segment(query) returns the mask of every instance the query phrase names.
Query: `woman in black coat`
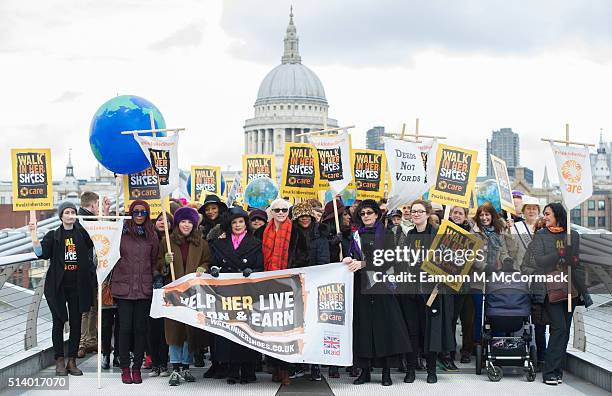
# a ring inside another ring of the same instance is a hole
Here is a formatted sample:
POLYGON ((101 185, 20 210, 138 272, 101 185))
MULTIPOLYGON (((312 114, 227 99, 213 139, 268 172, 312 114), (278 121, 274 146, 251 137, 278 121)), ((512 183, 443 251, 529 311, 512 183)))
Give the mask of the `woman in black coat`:
MULTIPOLYGON (((412 285, 414 288, 406 293, 399 296, 401 306, 410 336, 413 352, 407 355, 407 371, 403 382, 412 383, 415 379, 415 371, 417 363, 417 347, 425 355, 427 366, 427 383, 437 383, 436 365, 437 355, 440 353, 446 355, 455 349, 453 313, 454 299, 448 288, 444 284, 437 285, 440 291, 430 308, 426 304, 435 285, 427 283, 419 283, 422 261, 410 266, 410 271, 416 275, 417 282, 412 285)), ((411 203, 411 214, 415 227, 408 232, 406 239, 406 244, 409 249, 417 251, 421 250, 426 252, 430 248, 438 229, 427 220, 432 212, 432 206, 428 201, 416 200, 411 203)))
POLYGON ((373 269, 376 268, 376 272, 386 273, 392 266, 394 262, 386 262, 379 266, 373 266, 374 250, 395 250, 394 235, 381 224, 381 211, 375 200, 363 200, 356 209, 357 221, 360 227, 354 238, 349 254, 343 261, 351 272, 355 272, 354 315, 353 322, 353 347, 355 364, 363 370, 353 384, 358 385, 370 382, 370 365, 382 366, 382 386, 391 386, 390 367, 397 367, 402 355, 411 351, 408 333, 398 301, 394 295, 396 285, 388 282, 380 282, 372 283, 373 269))
MULTIPOLYGON (((46 275, 44 294, 51 312, 53 321, 52 332, 52 340, 56 364, 56 375, 63 376, 68 374, 75 375, 83 375, 82 371, 77 368, 76 360, 80 338, 82 313, 89 311, 93 301, 93 290, 96 283, 95 276, 95 269, 91 268, 90 254, 94 245, 87 232, 76 220, 77 211, 75 205, 69 202, 64 202, 59 205, 58 214, 62 223, 56 230, 49 231, 44 237, 42 241, 33 241, 34 253, 41 259, 50 259, 50 265, 46 275), (64 346, 63 331, 66 320, 70 325, 70 330, 68 354, 68 363, 64 363, 64 346)), ((30 223, 29 227, 31 231, 36 231, 36 223, 30 223)))
MULTIPOLYGON (((288 268, 299 268, 320 265, 329 264, 330 260, 329 247, 327 237, 328 232, 326 226, 316 222, 314 209, 308 201, 296 204, 292 209, 292 215, 293 223, 289 247, 289 259, 288 268)), ((312 364, 310 368, 310 379, 314 381, 318 381, 322 380, 320 366, 312 364)))
POLYGON ((227 205, 216 195, 211 194, 207 195, 203 204, 198 211, 199 213, 203 215, 203 220, 201 225, 203 238, 208 241, 218 238, 223 232, 221 228, 226 214, 228 210, 227 205))
MULTIPOLYGON (((548 274, 555 271, 561 271, 567 275, 568 268, 572 268, 571 277, 573 293, 572 297, 571 312, 568 312, 567 294, 564 301, 552 302, 548 290, 544 299, 544 311, 550 322, 550 332, 543 371, 543 382, 549 385, 556 385, 562 382, 563 373, 562 369, 570 332, 573 312, 576 305, 585 305, 583 296, 586 291, 583 274, 583 270, 579 265, 579 234, 575 231, 571 231, 571 244, 567 245, 567 212, 561 203, 551 203, 544 207, 544 220, 547 227, 537 231, 531 244, 536 266, 535 274, 548 274)), ((567 290, 567 283, 564 288, 567 290)))
MULTIPOLYGON (((213 251, 213 257, 210 274, 217 277, 220 272, 227 273, 242 273, 245 278, 254 272, 260 272, 264 270, 261 242, 251 235, 248 214, 238 207, 230 210, 226 221, 223 226, 226 237, 211 241, 211 247, 213 251)), ((256 361, 260 358, 260 354, 256 351, 233 342, 223 337, 214 337, 215 347, 215 360, 228 366, 227 379, 228 384, 245 383, 256 381, 255 369, 256 361)))

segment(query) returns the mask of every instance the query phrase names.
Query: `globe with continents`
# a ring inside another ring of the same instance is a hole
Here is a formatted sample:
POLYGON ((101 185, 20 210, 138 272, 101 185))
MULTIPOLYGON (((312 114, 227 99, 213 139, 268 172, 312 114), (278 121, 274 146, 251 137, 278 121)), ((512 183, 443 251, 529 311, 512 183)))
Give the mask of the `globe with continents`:
POLYGON ((278 196, 279 190, 275 182, 271 179, 267 177, 263 177, 251 181, 247 186, 244 192, 244 200, 249 206, 257 208, 264 209, 278 196))
MULTIPOLYGON (((92 120, 90 128, 90 146, 95 157, 106 169, 118 174, 127 174, 139 172, 151 166, 132 135, 122 135, 121 131, 146 130, 151 130, 151 113, 153 117, 155 129, 166 129, 164 118, 158 109, 149 101, 141 97, 130 95, 121 95, 113 98, 104 103, 96 112, 92 120)), ((151 136, 150 132, 141 136, 151 136)), ((157 136, 166 136, 161 133, 157 136)))
MULTIPOLYGON (((355 202, 356 198, 356 190, 347 188, 343 190, 342 190, 340 194, 344 206, 350 206, 355 202)), ((325 203, 329 202, 332 200, 333 192, 332 190, 326 190, 325 195, 325 203)))
POLYGON ((490 179, 476 184, 476 189, 477 205, 480 206, 486 202, 490 202, 498 212, 501 211, 501 203, 500 203, 498 187, 496 182, 494 179, 490 179))

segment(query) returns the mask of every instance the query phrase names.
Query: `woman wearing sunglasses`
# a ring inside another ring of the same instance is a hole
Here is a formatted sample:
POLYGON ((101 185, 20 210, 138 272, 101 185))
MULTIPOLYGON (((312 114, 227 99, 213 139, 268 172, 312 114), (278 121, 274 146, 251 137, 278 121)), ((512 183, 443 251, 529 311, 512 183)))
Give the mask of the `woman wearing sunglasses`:
POLYGON ((150 209, 148 203, 137 199, 129 206, 129 213, 132 218, 125 221, 120 244, 120 258, 113 270, 111 286, 112 295, 116 302, 119 316, 120 340, 119 344, 120 364, 122 371, 121 379, 125 384, 142 383, 141 369, 146 339, 147 319, 149 314, 153 289, 153 274, 155 269, 159 243, 157 235, 150 217, 150 209), (133 355, 132 368, 130 373, 130 348, 133 339, 133 355))
MULTIPOLYGON (((288 268, 289 258, 289 248, 292 230, 292 221, 288 218, 290 203, 283 199, 279 198, 270 203, 270 211, 272 215, 272 221, 269 221, 264 231, 262 241, 262 247, 264 259, 264 267, 265 271, 283 270, 288 268)), ((285 362, 271 358, 269 360, 270 364, 274 369, 272 379, 275 382, 280 382, 284 385, 290 384, 289 373, 288 374, 289 365, 285 362)))
POLYGON ((359 229, 355 234, 347 256, 343 260, 349 270, 355 273, 354 314, 354 340, 353 344, 355 365, 361 368, 361 373, 353 383, 358 386, 370 381, 370 369, 372 365, 382 367, 382 386, 391 386, 390 367, 398 367, 402 355, 411 351, 408 333, 398 301, 394 295, 397 285, 390 282, 378 282, 374 280, 374 272, 385 273, 392 268, 393 262, 385 262, 380 266, 374 266, 375 250, 394 250, 395 246, 393 233, 382 225, 382 211, 375 200, 364 200, 358 206, 356 212, 359 229))
MULTIPOLYGON (((415 371, 417 363, 417 347, 422 352, 426 360, 427 376, 427 383, 437 383, 436 362, 438 354, 448 355, 455 347, 453 329, 453 312, 454 302, 453 295, 449 294, 450 290, 441 290, 447 286, 437 285, 440 291, 430 308, 425 304, 436 285, 428 283, 420 283, 417 280, 412 291, 400 296, 404 316, 410 335, 410 339, 414 352, 407 355, 407 372, 403 382, 412 383, 415 379, 415 371)), ((410 209, 414 228, 407 233, 407 246, 416 253, 420 251, 425 253, 429 249, 438 230, 436 226, 432 225, 429 218, 433 211, 431 203, 420 199, 412 202, 410 209)), ((414 263, 410 263, 410 267, 419 279, 423 257, 422 253, 420 258, 414 263)))

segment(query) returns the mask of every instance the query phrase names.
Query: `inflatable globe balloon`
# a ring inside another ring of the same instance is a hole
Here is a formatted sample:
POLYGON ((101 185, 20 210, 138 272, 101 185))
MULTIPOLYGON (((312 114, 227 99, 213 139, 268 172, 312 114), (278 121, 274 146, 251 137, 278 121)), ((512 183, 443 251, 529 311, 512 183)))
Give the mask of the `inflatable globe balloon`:
POLYGON ((476 184, 476 189, 477 205, 480 206, 486 202, 490 202, 499 213, 501 210, 501 205, 499 197, 498 187, 496 182, 494 179, 490 179, 476 184))
MULTIPOLYGON (((155 129, 162 129, 166 127, 164 119, 159 110, 150 102, 138 96, 122 95, 111 99, 102 105, 95 114, 90 125, 90 146, 95 157, 103 166, 112 172, 120 174, 129 174, 138 172, 148 168, 150 164, 132 135, 122 135, 121 131, 140 130, 151 130, 150 113, 153 113, 155 129)), ((163 132, 157 136, 166 136, 163 132)), ((150 133, 143 136, 150 136, 150 133)))
MULTIPOLYGON (((350 206, 355 202, 356 198, 356 189, 351 189, 345 188, 340 194, 343 203, 346 207, 350 206)), ((326 203, 331 201, 333 196, 333 191, 331 190, 326 190, 324 199, 326 203)))
POLYGON ((271 179, 266 177, 262 177, 254 180, 249 183, 244 191, 244 202, 251 207, 262 209, 264 209, 269 206, 272 201, 278 197, 279 189, 275 182, 271 179))

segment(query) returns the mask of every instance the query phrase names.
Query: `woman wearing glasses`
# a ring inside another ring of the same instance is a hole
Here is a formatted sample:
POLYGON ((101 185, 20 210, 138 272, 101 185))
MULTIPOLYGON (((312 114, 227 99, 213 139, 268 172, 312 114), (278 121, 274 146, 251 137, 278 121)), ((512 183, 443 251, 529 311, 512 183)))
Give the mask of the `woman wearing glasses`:
MULTIPOLYGON (((289 248, 292 230, 292 223, 288 216, 290 204, 285 199, 278 198, 271 203, 270 208, 272 215, 272 221, 269 221, 264 231, 262 241, 262 247, 264 259, 264 267, 265 271, 283 270, 288 268, 289 258, 289 248)), ((289 372, 288 374, 289 365, 285 362, 270 357, 269 362, 274 369, 272 379, 275 382, 280 382, 284 385, 290 385, 289 372)))
POLYGON ((120 340, 119 344, 120 362, 123 384, 142 383, 141 369, 146 339, 147 321, 149 314, 153 289, 153 275, 156 265, 159 241, 153 224, 150 218, 150 209, 148 203, 137 199, 129 206, 129 212, 132 218, 125 221, 120 244, 120 253, 121 257, 113 269, 111 288, 112 295, 116 302, 119 316, 120 340), (133 355, 132 368, 130 373, 130 348, 133 339, 133 355))
MULTIPOLYGON (((426 303, 435 285, 417 282, 420 277, 421 266, 424 260, 424 255, 430 247, 437 232, 438 228, 429 222, 429 218, 433 210, 430 202, 423 200, 414 200, 411 205, 411 217, 415 227, 407 233, 406 244, 414 253, 422 252, 416 263, 408 263, 417 280, 408 292, 399 296, 409 334, 413 352, 407 355, 407 370, 404 382, 409 383, 414 382, 417 362, 417 351, 421 351, 426 358, 427 378, 428 383, 437 383, 436 366, 436 360, 438 353, 448 353, 454 349, 453 320, 453 296, 443 291, 439 293, 429 308, 426 303)), ((445 285, 438 285, 440 289, 445 285)))
POLYGON ((370 369, 372 365, 382 367, 382 386, 391 386, 390 367, 397 367, 402 355, 411 351, 406 327, 398 301, 394 295, 397 285, 388 281, 379 281, 381 274, 392 273, 393 260, 377 266, 373 258, 381 256, 376 251, 395 249, 394 237, 391 231, 385 229, 382 223, 382 211, 375 200, 363 200, 356 209, 358 229, 354 236, 349 253, 350 257, 346 257, 343 261, 351 272, 355 272, 354 317, 353 322, 354 341, 353 345, 355 364, 363 370, 354 382, 355 386, 370 382, 370 369))

